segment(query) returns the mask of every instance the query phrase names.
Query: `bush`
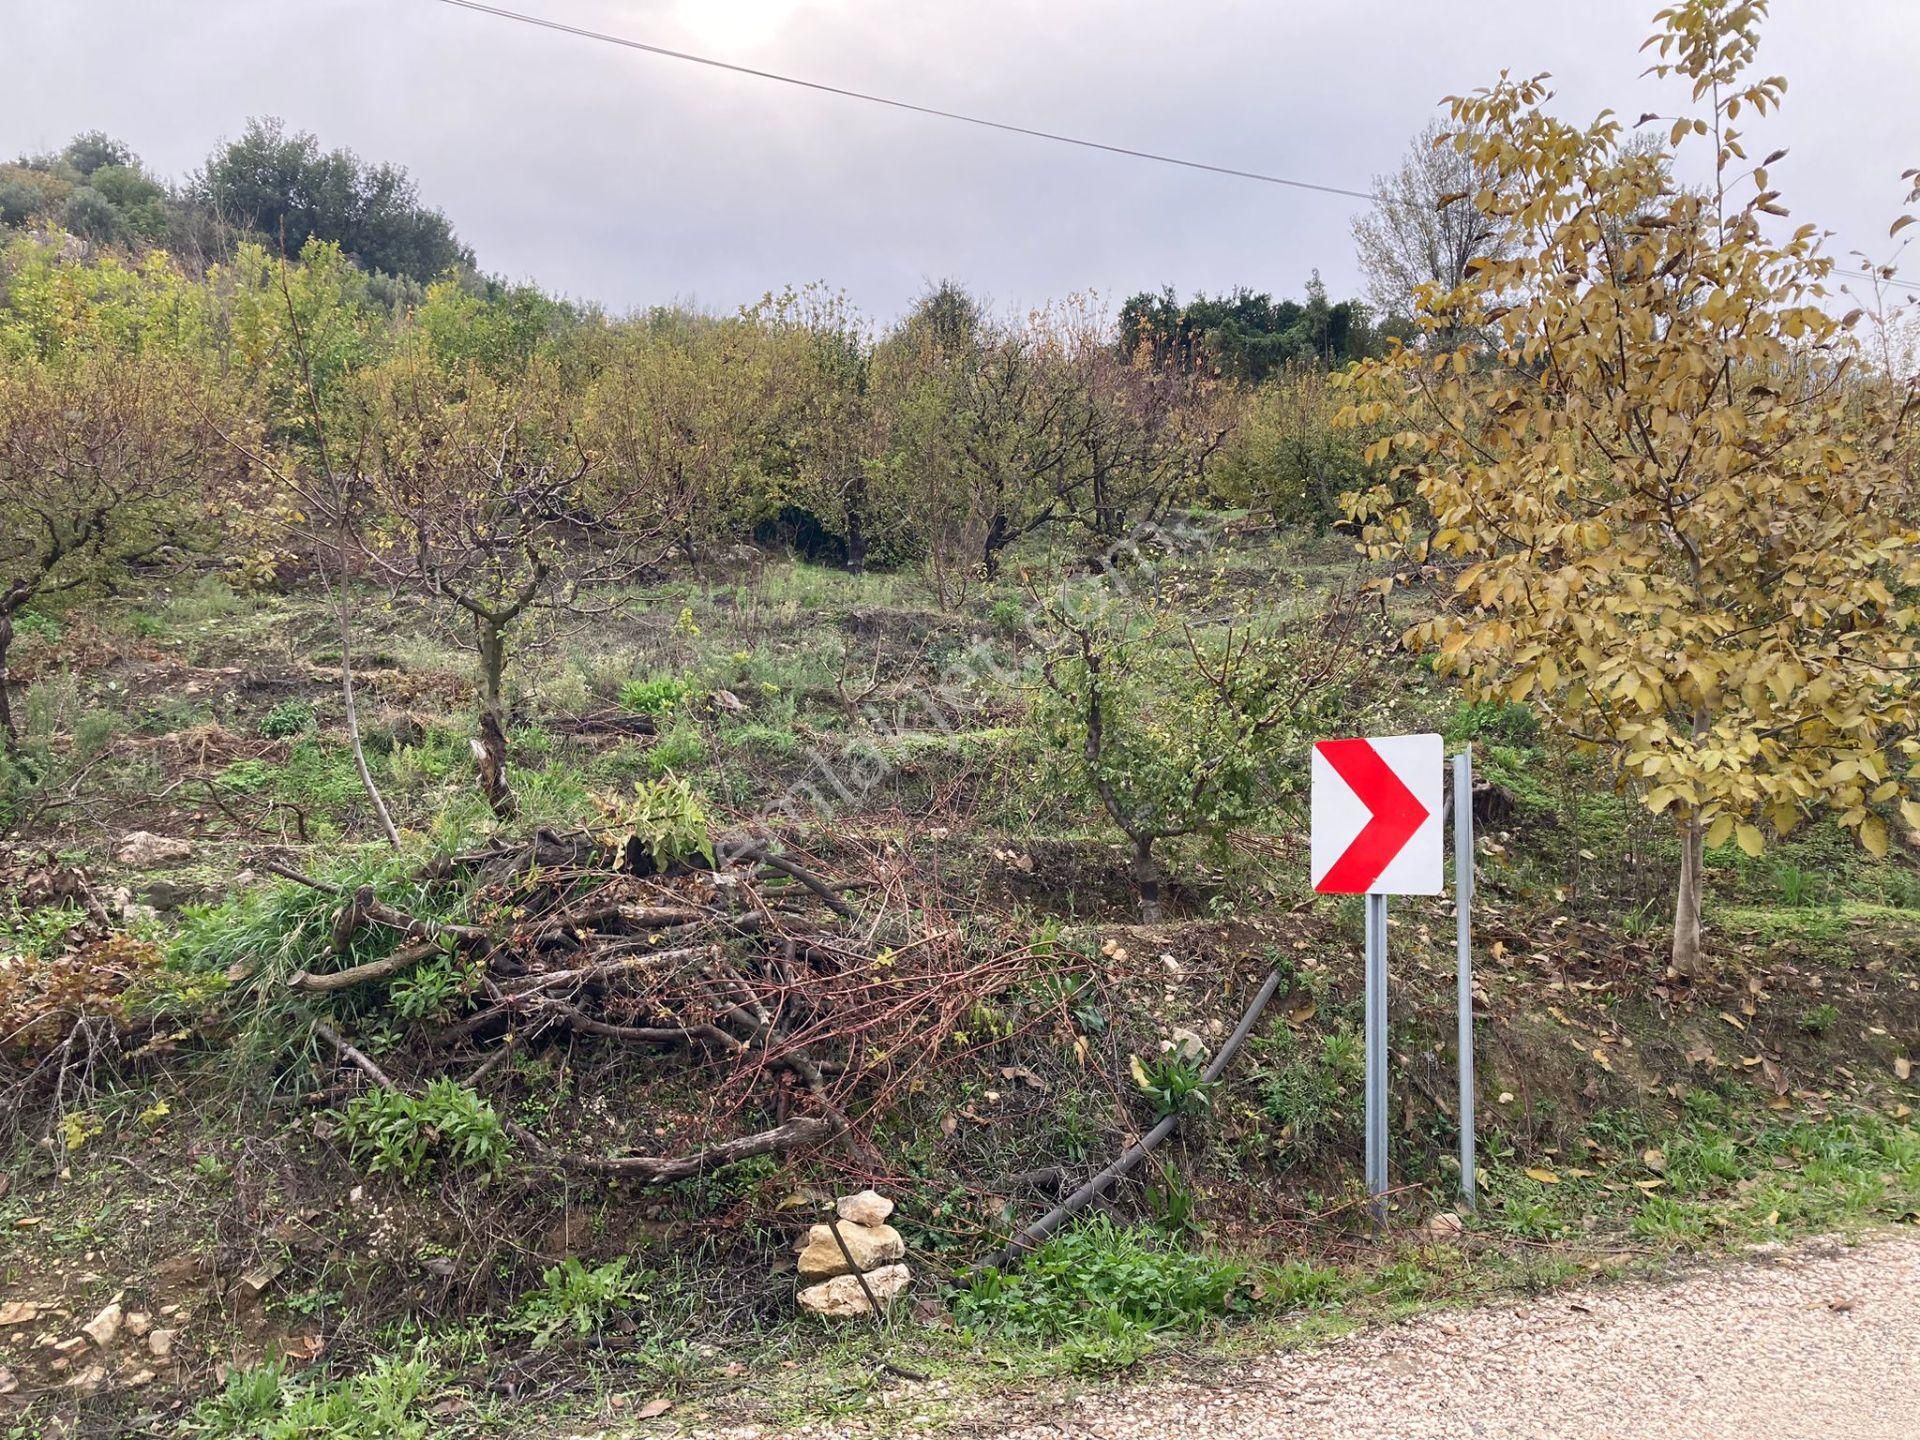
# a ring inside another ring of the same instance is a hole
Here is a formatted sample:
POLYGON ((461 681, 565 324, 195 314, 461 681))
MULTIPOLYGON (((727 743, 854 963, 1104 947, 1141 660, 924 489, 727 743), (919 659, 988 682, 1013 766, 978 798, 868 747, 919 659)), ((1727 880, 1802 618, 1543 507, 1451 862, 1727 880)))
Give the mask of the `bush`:
POLYGON ((435 1079, 421 1096, 386 1090, 367 1091, 350 1102, 341 1118, 351 1153, 372 1174, 389 1174, 409 1183, 421 1181, 441 1165, 495 1175, 505 1162, 509 1142, 503 1124, 491 1105, 472 1090, 451 1079, 435 1079))
POLYGON ((289 739, 315 728, 315 711, 311 702, 303 700, 286 700, 274 706, 258 723, 258 732, 265 739, 289 739))
POLYGON ((664 869, 675 862, 687 862, 699 857, 711 866, 714 860, 708 813, 700 797, 684 779, 668 777, 635 784, 635 800, 624 817, 629 830, 646 846, 657 867, 664 869))

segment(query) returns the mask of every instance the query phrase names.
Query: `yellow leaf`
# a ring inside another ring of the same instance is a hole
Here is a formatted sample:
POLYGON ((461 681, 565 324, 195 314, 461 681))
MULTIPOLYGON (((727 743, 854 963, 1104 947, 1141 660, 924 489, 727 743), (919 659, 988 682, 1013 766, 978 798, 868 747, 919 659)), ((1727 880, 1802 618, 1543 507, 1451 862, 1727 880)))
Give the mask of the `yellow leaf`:
POLYGON ((1709 848, 1717 848, 1722 845, 1731 837, 1736 822, 1731 815, 1721 815, 1709 826, 1705 838, 1705 845, 1709 848))
POLYGON ((1878 815, 1868 815, 1860 824, 1860 838, 1864 847, 1875 857, 1884 857, 1888 852, 1889 844, 1887 830, 1884 822, 1878 815))
POLYGON ((1560 1184, 1560 1177, 1553 1171, 1529 1166, 1524 1172, 1528 1177, 1538 1182, 1546 1184, 1560 1184))
POLYGON ((1750 856, 1757 857, 1763 853, 1765 846, 1764 838, 1761 831, 1754 825, 1747 823, 1738 823, 1735 828, 1735 839, 1740 849, 1750 856))

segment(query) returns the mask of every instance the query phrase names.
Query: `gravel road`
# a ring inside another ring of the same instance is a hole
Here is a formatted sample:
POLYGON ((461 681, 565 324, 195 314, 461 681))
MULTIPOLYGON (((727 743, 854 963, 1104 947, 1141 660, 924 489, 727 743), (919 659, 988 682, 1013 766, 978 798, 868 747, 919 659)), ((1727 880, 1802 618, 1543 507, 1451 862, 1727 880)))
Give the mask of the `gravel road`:
POLYGON ((1821 1243, 1664 1284, 1616 1285, 1473 1312, 1450 1312, 1354 1336, 1331 1346, 1255 1360, 1204 1382, 1161 1383, 1082 1397, 1055 1415, 1008 1415, 1000 1424, 967 1426, 965 1434, 1019 1440, 1177 1440, 1177 1436, 1217 1440, 1455 1440, 1466 1435, 1516 1440, 1920 1440, 1920 1237, 1900 1236, 1849 1248, 1821 1243))

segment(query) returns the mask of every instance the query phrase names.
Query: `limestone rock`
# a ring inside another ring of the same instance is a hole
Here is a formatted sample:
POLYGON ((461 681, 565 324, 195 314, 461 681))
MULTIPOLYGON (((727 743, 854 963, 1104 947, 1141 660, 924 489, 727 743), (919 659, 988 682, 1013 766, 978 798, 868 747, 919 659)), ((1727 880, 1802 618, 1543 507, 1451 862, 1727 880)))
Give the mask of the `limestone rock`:
POLYGON ((146 1338, 149 1352, 155 1359, 164 1360, 170 1357, 177 1331, 174 1328, 154 1328, 146 1338))
POLYGON ((179 863, 191 858, 195 851, 192 842, 183 838, 162 836, 149 831, 133 831, 123 837, 116 851, 116 860, 121 864, 144 868, 179 863))
MULTIPOLYGON (((800 1290, 796 1298, 802 1310, 830 1319, 851 1319, 871 1315, 872 1309, 860 1284, 860 1276, 844 1274, 800 1290)), ((911 1272, 905 1264, 896 1263, 882 1266, 863 1277, 881 1307, 886 1307, 906 1290, 911 1281, 911 1272)))
POLYGON ((91 1320, 81 1327, 82 1332, 98 1348, 105 1349, 113 1344, 119 1333, 123 1318, 122 1306, 117 1300, 108 1304, 91 1320))
POLYGON ((837 1201, 836 1210, 840 1219, 865 1226, 879 1226, 886 1222, 895 1209, 894 1202, 869 1188, 854 1195, 842 1197, 837 1201))
POLYGON ((903 1239, 893 1227, 885 1225, 869 1226, 842 1220, 837 1227, 855 1264, 850 1267, 829 1226, 822 1224, 813 1225, 795 1263, 799 1275, 805 1280, 821 1280, 849 1273, 850 1268, 864 1272, 903 1258, 905 1251, 903 1239))

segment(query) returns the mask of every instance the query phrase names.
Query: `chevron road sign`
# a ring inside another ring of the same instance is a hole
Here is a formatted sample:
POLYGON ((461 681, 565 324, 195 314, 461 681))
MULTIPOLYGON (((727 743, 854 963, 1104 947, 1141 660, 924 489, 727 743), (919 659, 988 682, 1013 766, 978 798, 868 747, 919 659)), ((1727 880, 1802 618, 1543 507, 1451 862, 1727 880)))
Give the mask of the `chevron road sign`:
POLYGON ((1444 883, 1442 814, 1446 765, 1442 739, 1437 733, 1391 737, 1324 740, 1314 744, 1311 765, 1311 877, 1315 891, 1338 894, 1439 894, 1444 883))
MULTIPOLYGON (((1310 877, 1317 893, 1365 895, 1365 1171, 1375 1217, 1385 1219, 1388 1187, 1387 1107, 1387 895, 1438 895, 1444 888, 1444 812, 1446 764, 1443 741, 1437 733, 1386 737, 1333 739, 1316 742, 1311 755, 1310 877)), ((1470 1206, 1474 1198, 1472 1042, 1469 910, 1472 873, 1471 756, 1456 757, 1456 905, 1458 924, 1463 1195, 1470 1206)))

